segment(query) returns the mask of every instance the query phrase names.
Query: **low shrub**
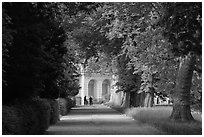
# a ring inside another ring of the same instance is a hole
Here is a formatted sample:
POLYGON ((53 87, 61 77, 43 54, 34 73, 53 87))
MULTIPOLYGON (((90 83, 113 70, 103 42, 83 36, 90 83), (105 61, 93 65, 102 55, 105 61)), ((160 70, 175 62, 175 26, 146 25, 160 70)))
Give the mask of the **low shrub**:
POLYGON ((34 100, 33 98, 33 103, 35 104, 37 108, 35 108, 39 111, 37 112, 38 114, 38 118, 40 126, 39 127, 40 131, 38 132, 41 134, 46 130, 47 130, 50 124, 51 111, 51 107, 50 104, 47 99, 35 98, 34 100))
POLYGON ((49 99, 48 101, 49 101, 51 108, 50 120, 50 124, 52 125, 56 123, 57 123, 57 122, 59 119, 59 106, 58 101, 53 99, 49 99))
POLYGON ((58 99, 59 107, 60 115, 62 115, 63 116, 68 114, 68 113, 74 105, 74 103, 72 99, 68 98, 60 98, 58 99))
POLYGON ((67 114, 66 104, 66 100, 62 98, 59 98, 58 101, 59 107, 59 111, 60 115, 64 116, 65 115, 67 114))
POLYGON ((57 100, 53 100, 49 99, 50 100, 39 98, 31 98, 33 99, 21 100, 17 100, 15 101, 13 106, 3 106, 2 125, 2 134, 7 135, 5 134, 20 135, 32 135, 43 134, 48 128, 50 124, 55 124, 59 119, 59 113, 62 115, 66 115, 74 105, 75 104, 73 100, 69 98, 61 98, 57 100))
POLYGON ((2 134, 4 135, 13 134, 17 134, 15 135, 21 134, 20 129, 21 127, 19 126, 20 124, 19 118, 17 114, 18 114, 17 108, 8 106, 2 106, 2 134))
POLYGON ((21 128, 19 129, 21 129, 21 133, 22 135, 33 134, 38 134, 39 131, 38 126, 40 125, 39 123, 38 116, 36 112, 38 110, 35 110, 31 105, 27 105, 24 101, 24 103, 21 103, 15 104, 16 109, 17 107, 18 113, 18 117, 20 121, 20 124, 19 124, 21 128))
POLYGON ((76 105, 76 97, 73 97, 71 98, 72 102, 72 107, 75 107, 76 105))
POLYGON ((50 121, 51 108, 49 103, 46 99, 34 98, 35 99, 19 100, 15 101, 15 102, 13 106, 3 106, 3 118, 2 116, 3 124, 2 126, 3 132, 2 134, 26 135, 30 135, 43 134, 45 130, 49 127, 50 121))
POLYGON ((127 110, 126 113, 128 115, 134 118, 134 119, 143 123, 147 123, 152 125, 162 130, 168 134, 181 135, 187 135, 202 134, 202 126, 199 122, 193 123, 184 123, 172 121, 169 119, 169 115, 170 117, 172 111, 172 107, 153 107, 151 108, 132 108, 127 110))

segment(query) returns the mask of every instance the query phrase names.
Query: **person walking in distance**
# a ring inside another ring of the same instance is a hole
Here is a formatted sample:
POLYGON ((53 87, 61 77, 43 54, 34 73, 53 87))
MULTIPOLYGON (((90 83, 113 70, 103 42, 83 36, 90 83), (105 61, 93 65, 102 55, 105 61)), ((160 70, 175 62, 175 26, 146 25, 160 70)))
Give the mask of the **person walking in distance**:
POLYGON ((93 105, 93 99, 90 95, 89 100, 90 105, 93 105))
POLYGON ((85 95, 84 100, 84 105, 87 105, 88 103, 88 102, 85 95))

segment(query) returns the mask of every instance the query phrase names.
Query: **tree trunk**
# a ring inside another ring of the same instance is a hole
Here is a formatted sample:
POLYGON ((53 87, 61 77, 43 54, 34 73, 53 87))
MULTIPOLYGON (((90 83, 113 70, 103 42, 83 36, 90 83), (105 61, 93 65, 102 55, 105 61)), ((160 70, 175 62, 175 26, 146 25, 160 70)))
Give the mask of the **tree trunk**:
POLYGON ((123 102, 122 107, 127 108, 131 107, 130 106, 130 92, 125 92, 125 97, 123 102))
POLYGON ((180 121, 193 121, 194 119, 191 114, 190 103, 190 90, 192 81, 192 77, 194 68, 195 60, 195 56, 192 54, 190 53, 181 59, 178 73, 177 78, 175 90, 172 97, 173 97, 173 109, 170 119, 180 121))
POLYGON ((153 88, 149 88, 149 92, 147 92, 145 98, 144 103, 144 107, 152 107, 153 105, 154 93, 154 89, 153 88))
POLYGON ((140 94, 137 93, 136 100, 136 107, 139 107, 140 105, 140 94))
POLYGON ((140 100, 139 98, 140 104, 139 102, 140 105, 138 106, 143 107, 144 107, 145 97, 145 92, 142 92, 138 95, 140 95, 140 100))
POLYGON ((136 102, 137 92, 130 92, 130 107, 136 107, 136 102))

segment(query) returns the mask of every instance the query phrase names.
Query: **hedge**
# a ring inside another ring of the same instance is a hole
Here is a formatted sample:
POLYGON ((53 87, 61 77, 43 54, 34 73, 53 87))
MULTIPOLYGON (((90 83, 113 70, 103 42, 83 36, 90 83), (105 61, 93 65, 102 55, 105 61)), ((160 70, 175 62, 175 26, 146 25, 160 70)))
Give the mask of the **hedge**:
POLYGON ((20 129, 21 131, 21 127, 19 126, 20 120, 18 117, 17 112, 18 114, 17 110, 18 109, 14 107, 4 106, 2 108, 2 134, 6 135, 9 134, 21 134, 20 129))
POLYGON ((33 98, 32 99, 22 100, 18 100, 14 102, 14 105, 10 106, 3 106, 2 109, 2 134, 5 135, 33 135, 42 134, 48 129, 49 125, 57 123, 59 119, 59 113, 62 115, 66 115, 75 104, 73 100, 69 98, 63 99, 65 98, 60 98, 56 100, 51 99, 33 98))
POLYGON ((75 104, 73 100, 69 98, 59 98, 58 101, 59 105, 60 115, 63 115, 61 116, 67 115, 70 110, 75 104))
POLYGON ((29 134, 40 134, 40 130, 39 128, 40 124, 38 119, 39 119, 37 108, 35 108, 31 105, 33 105, 31 101, 28 101, 24 102, 18 103, 14 106, 17 108, 17 113, 19 120, 19 124, 18 124, 20 128, 20 132, 19 133, 24 135, 29 134), (30 103, 32 104, 29 104, 30 103), (28 104, 30 105, 27 105, 28 104))
POLYGON ((33 107, 36 109, 38 117, 39 125, 38 130, 39 128, 39 134, 43 134, 45 130, 47 130, 50 124, 51 112, 51 106, 49 102, 45 99, 41 99, 37 98, 39 99, 34 99, 34 105, 37 105, 33 107))
POLYGON ((51 125, 56 124, 59 119, 59 105, 57 100, 53 100, 49 99, 48 101, 49 101, 51 107, 51 111, 50 116, 51 114, 50 119, 50 123, 51 125))

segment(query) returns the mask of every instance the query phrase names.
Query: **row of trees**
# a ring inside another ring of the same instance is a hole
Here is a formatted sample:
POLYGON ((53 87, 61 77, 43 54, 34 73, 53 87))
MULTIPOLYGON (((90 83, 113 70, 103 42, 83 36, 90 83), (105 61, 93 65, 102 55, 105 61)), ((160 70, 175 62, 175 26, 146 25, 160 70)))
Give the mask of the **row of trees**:
POLYGON ((145 106, 152 106, 152 103, 154 94, 171 96, 174 104, 171 119, 193 120, 190 111, 190 94, 193 90, 197 99, 201 94, 201 48, 202 43, 201 39, 202 31, 202 3, 20 3, 3 3, 3 102, 22 97, 38 96, 52 98, 69 95, 69 94, 76 95, 79 88, 77 80, 78 75, 76 65, 82 63, 87 71, 110 72, 118 76, 118 83, 116 84, 119 88, 118 92, 123 91, 128 95, 138 93, 146 93, 145 106))
POLYGON ((196 95, 197 100, 200 100, 201 92, 201 75, 202 71, 201 66, 202 42, 201 38, 202 34, 202 4, 200 3, 103 3, 95 12, 89 15, 82 14, 74 21, 70 24, 77 24, 77 27, 74 28, 71 34, 72 39, 74 39, 79 47, 79 51, 86 51, 81 54, 85 60, 83 63, 88 64, 87 68, 104 68, 99 71, 108 71, 116 74, 119 78, 117 84, 120 90, 129 94, 133 92, 142 93, 140 92, 145 92, 146 96, 144 106, 152 106, 153 98, 154 94, 172 97, 173 101, 173 110, 171 118, 177 120, 193 120, 190 112, 191 98, 190 98, 192 94, 196 95), (104 60, 104 55, 110 59, 101 64, 100 57, 104 60), (104 64, 109 64, 106 68, 104 64), (99 62, 97 67, 96 62, 99 62))

